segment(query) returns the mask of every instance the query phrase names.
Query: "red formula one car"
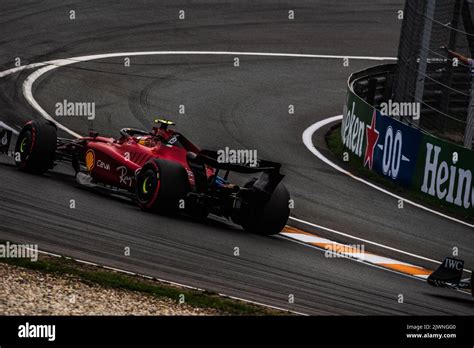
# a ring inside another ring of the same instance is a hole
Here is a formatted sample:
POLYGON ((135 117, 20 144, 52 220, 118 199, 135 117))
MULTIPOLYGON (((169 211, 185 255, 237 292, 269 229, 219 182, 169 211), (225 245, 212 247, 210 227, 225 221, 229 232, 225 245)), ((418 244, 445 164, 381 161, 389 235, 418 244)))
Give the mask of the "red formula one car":
POLYGON ((156 120, 157 125, 150 131, 127 128, 120 130, 121 137, 117 139, 99 136, 98 132, 90 132, 89 136, 76 139, 58 138, 56 126, 49 122, 35 120, 27 123, 18 136, 14 152, 15 161, 21 170, 41 175, 61 161, 71 163, 76 173, 76 179, 81 185, 98 187, 133 196, 139 206, 144 210, 165 213, 181 212, 185 214, 203 218, 210 214, 226 217, 250 232, 267 235, 279 233, 288 221, 290 195, 282 182, 283 176, 280 172, 280 164, 259 159, 256 166, 247 164, 223 163, 219 160, 217 151, 201 150, 184 136, 170 128, 174 123, 164 120, 156 120), (229 182, 229 172, 245 174, 260 174, 241 185, 237 185, 229 182), (223 177, 218 174, 224 172, 223 177))

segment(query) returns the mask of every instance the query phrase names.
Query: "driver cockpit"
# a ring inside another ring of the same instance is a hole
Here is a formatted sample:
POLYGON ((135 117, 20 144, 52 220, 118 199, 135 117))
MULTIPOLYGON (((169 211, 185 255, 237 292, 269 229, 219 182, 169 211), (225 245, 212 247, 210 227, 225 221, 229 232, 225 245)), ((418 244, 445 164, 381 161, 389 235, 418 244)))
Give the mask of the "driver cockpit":
POLYGON ((141 145, 146 147, 151 148, 161 145, 161 144, 172 145, 176 143, 178 135, 172 131, 167 128, 175 123, 170 121, 164 120, 156 120, 154 121, 160 125, 158 126, 154 126, 151 132, 141 130, 132 128, 123 128, 120 132, 122 136, 121 140, 126 141, 132 139, 137 143, 141 145))
POLYGON ((149 135, 146 135, 142 136, 136 137, 137 143, 146 147, 147 147, 151 148, 156 146, 160 143, 157 138, 157 137, 149 135))

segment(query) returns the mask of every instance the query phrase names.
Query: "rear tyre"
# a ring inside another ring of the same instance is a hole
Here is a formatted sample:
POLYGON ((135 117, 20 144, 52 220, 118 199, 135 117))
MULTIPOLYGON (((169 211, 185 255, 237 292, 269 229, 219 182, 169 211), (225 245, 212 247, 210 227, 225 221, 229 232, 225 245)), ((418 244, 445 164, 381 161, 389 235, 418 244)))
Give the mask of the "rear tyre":
POLYGON ((52 123, 33 120, 26 124, 21 131, 18 137, 15 148, 15 158, 16 164, 21 170, 36 174, 43 174, 49 169, 53 168, 57 143, 57 129, 52 123))
POLYGON ((172 214, 185 210, 185 201, 189 188, 189 182, 187 172, 180 164, 162 159, 154 159, 149 162, 142 168, 137 176, 136 185, 136 197, 138 205, 144 210, 166 214, 172 214))
POLYGON ((272 235, 277 234, 283 230, 288 220, 290 212, 289 205, 290 195, 283 183, 279 183, 269 200, 264 201, 256 199, 253 201, 249 202, 248 206, 243 210, 243 214, 240 219, 240 224, 246 231, 257 234, 264 235, 272 235))

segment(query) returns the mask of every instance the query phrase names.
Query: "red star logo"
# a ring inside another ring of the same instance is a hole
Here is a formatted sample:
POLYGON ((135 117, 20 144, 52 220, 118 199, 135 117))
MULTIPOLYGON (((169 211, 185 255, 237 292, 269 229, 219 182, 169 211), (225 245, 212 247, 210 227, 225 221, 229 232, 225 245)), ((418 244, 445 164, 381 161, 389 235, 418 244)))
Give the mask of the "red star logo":
POLYGON ((373 164, 373 160, 374 152, 379 137, 379 133, 376 129, 376 111, 374 111, 371 123, 371 126, 366 126, 366 134, 367 142, 365 154, 364 159, 364 168, 368 162, 369 167, 372 171, 373 164))

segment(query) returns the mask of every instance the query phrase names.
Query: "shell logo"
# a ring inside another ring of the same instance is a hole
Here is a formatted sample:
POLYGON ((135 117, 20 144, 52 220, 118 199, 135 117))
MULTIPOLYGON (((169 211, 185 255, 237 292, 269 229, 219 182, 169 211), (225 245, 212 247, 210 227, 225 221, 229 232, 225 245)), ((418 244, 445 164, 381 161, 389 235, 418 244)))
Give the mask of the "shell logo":
POLYGON ((85 161, 86 167, 89 172, 94 168, 95 162, 95 154, 93 150, 88 150, 86 153, 85 157, 85 161))

